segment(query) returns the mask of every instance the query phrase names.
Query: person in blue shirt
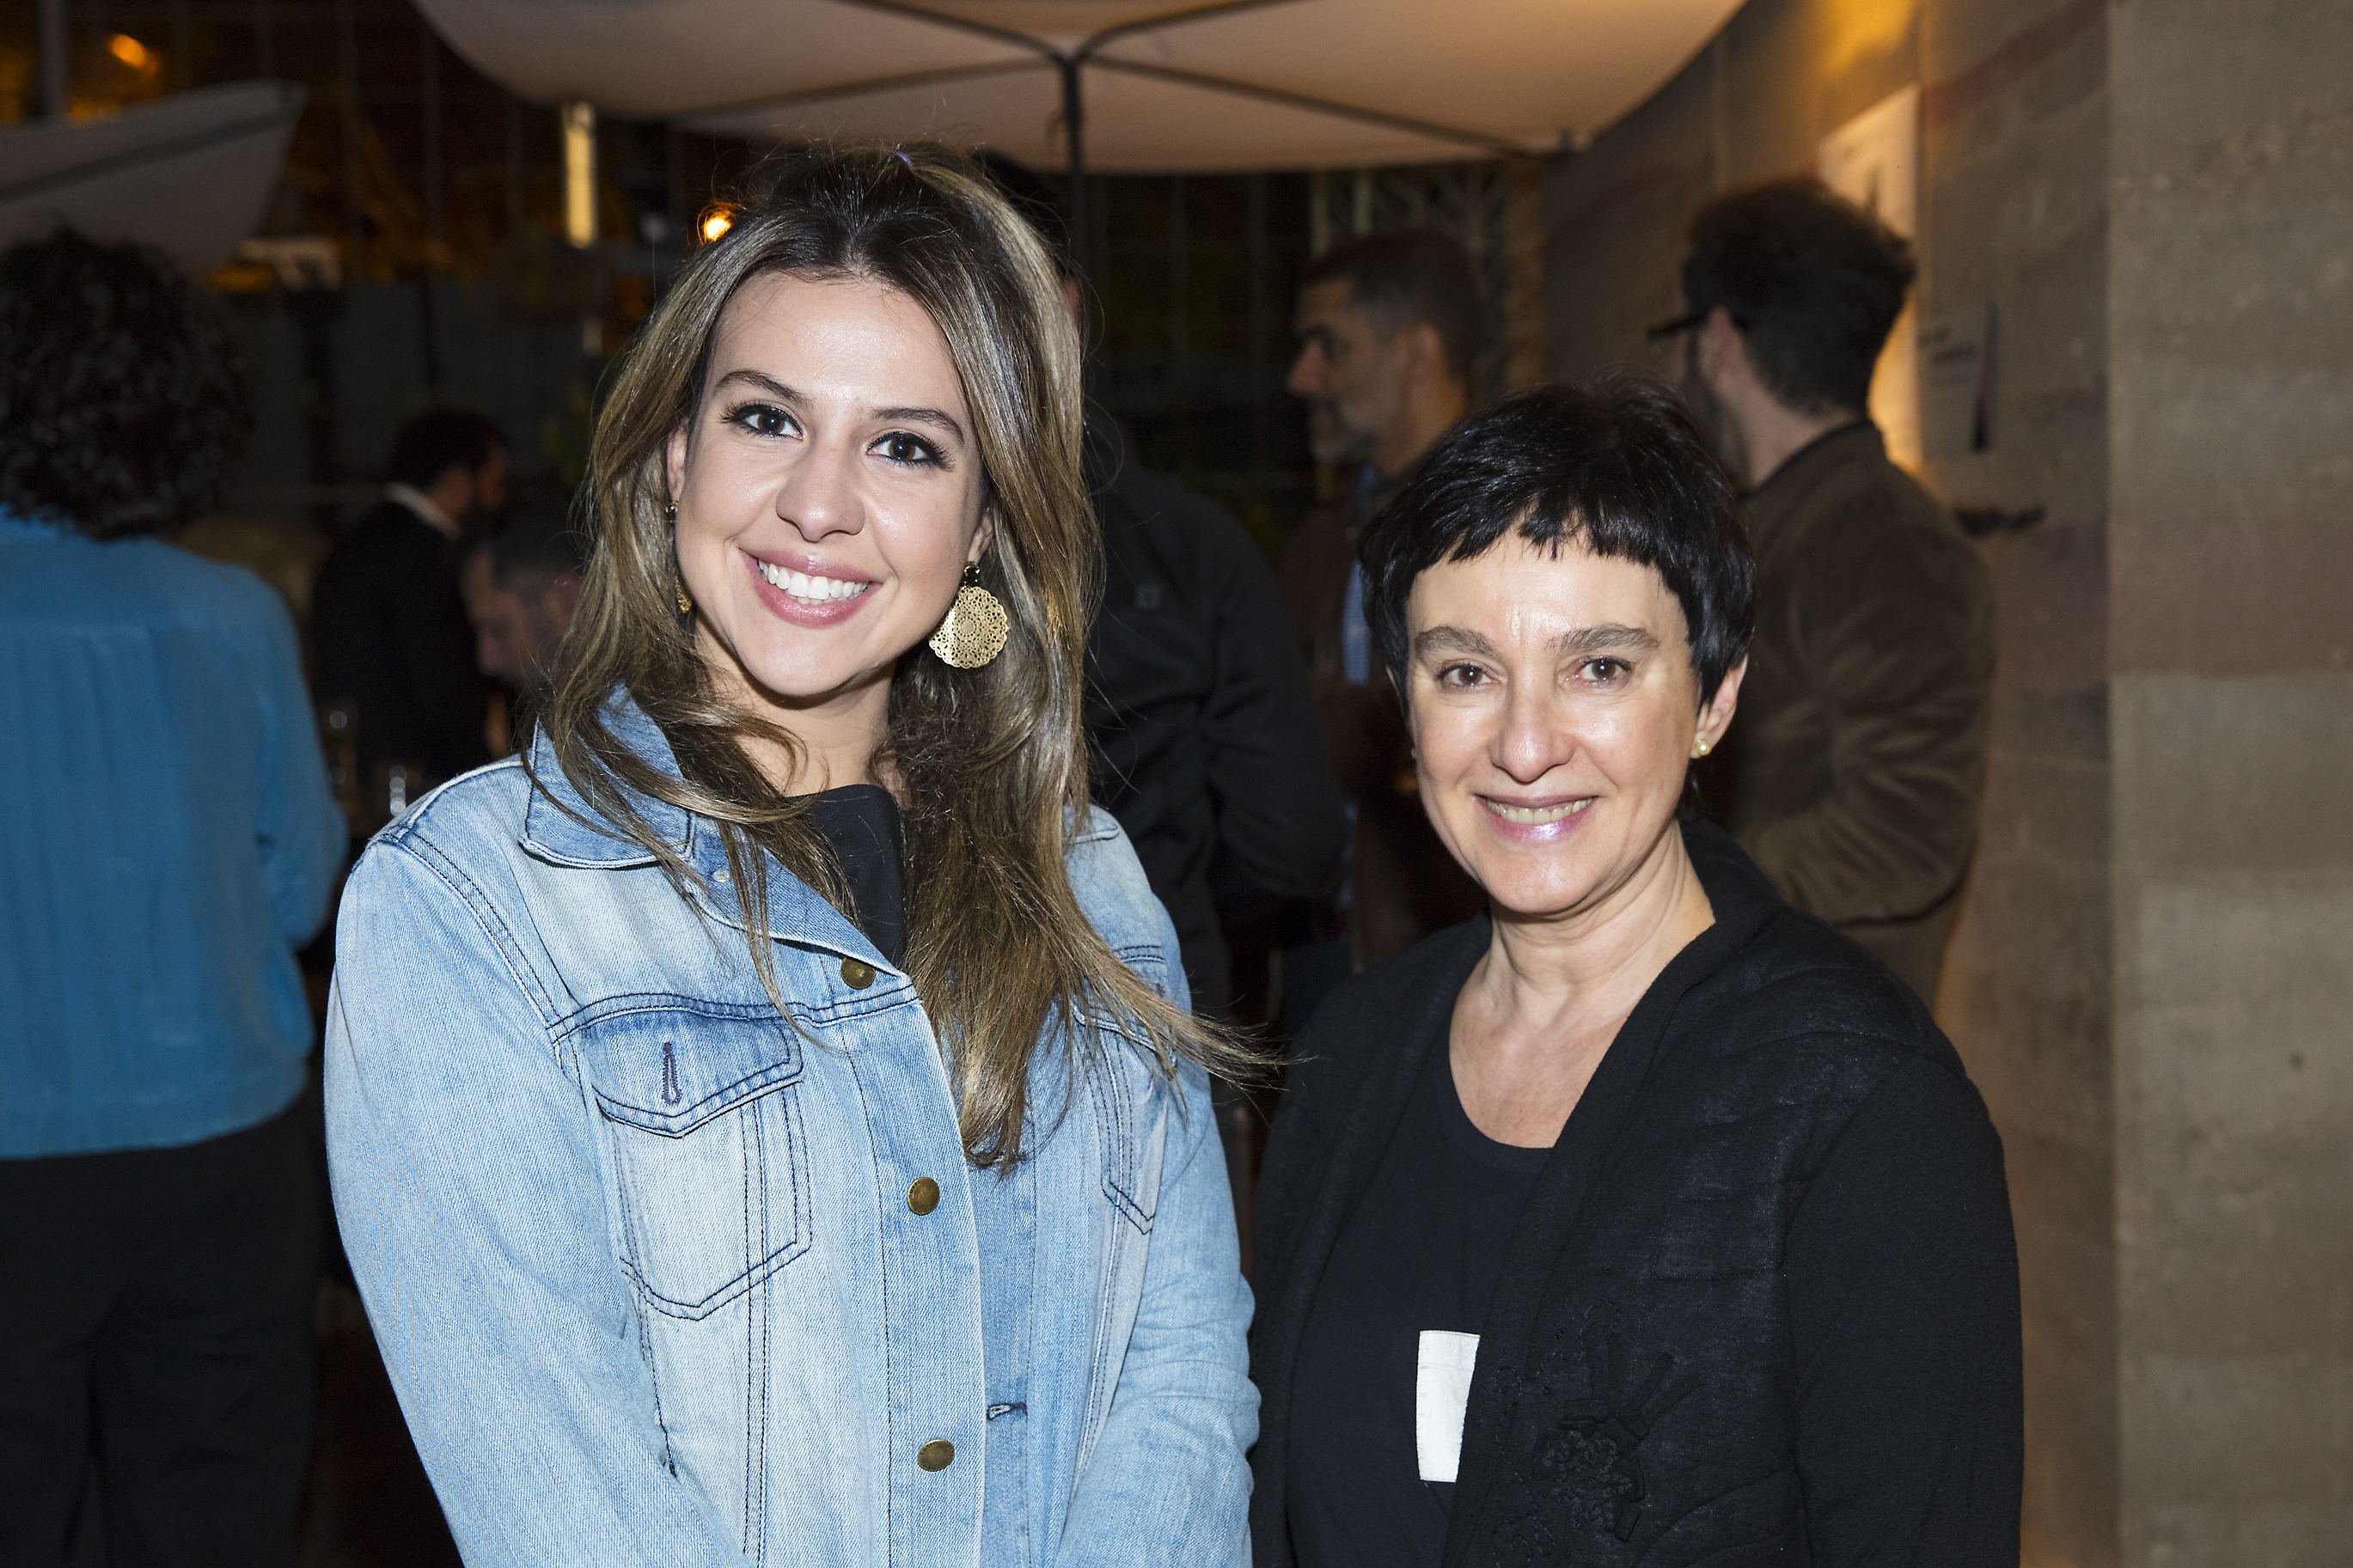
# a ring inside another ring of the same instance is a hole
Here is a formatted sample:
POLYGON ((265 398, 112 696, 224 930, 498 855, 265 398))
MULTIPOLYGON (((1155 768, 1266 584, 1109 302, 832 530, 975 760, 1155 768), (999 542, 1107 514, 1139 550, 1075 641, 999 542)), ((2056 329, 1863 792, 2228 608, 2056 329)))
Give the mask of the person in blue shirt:
POLYGON ((290 1564, 311 1412, 311 1307, 322 1211, 311 1144, 291 1106, 304 1083, 313 1028, 293 951, 321 925, 347 834, 323 769, 290 615, 251 574, 185 554, 148 537, 211 506, 247 422, 232 342, 159 254, 61 233, 0 256, 0 1562, 26 1568, 67 1563, 86 1471, 100 1464, 108 1553, 114 1563, 290 1564))

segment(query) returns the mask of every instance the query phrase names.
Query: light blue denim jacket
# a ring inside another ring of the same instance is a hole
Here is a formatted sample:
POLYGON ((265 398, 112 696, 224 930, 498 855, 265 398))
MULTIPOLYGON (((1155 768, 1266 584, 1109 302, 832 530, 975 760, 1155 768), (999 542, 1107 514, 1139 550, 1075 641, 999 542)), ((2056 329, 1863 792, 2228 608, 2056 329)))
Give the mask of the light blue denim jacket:
MULTIPOLYGON (((966 1163, 951 1084, 913 984, 804 883, 777 873, 767 910, 788 1027, 755 980, 712 825, 670 806, 634 803, 702 875, 691 909, 642 847, 594 820, 542 741, 533 760, 550 798, 511 760, 445 785, 370 844, 343 896, 325 1067, 333 1186, 342 1232, 403 1408, 469 1567, 592 1565, 1240 1563, 1246 1557, 1247 1466, 1257 1419, 1243 1341, 1250 1308, 1205 1078, 1189 1066, 1170 1084, 1140 1045, 1104 1026, 1078 1052, 1038 1052, 1025 1157, 1008 1176, 966 1163), (917 1214, 910 1187, 935 1180, 937 1207, 917 1214), (944 1468, 918 1463, 934 1439, 954 1445, 944 1468)), ((1102 935, 1140 975, 1183 1001, 1175 936, 1117 826, 1098 811, 1068 851, 1073 889, 1102 935)), ((659 731, 624 702, 616 727, 640 756, 676 771, 659 731)))

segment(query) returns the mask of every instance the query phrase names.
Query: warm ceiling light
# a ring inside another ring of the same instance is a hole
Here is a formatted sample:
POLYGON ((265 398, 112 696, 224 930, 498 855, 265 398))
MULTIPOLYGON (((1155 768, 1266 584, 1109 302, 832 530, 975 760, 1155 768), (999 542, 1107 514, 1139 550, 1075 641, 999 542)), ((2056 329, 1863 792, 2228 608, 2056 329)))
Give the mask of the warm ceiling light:
POLYGON ((134 70, 143 73, 155 69, 158 63, 153 53, 138 40, 126 35, 118 33, 109 38, 107 46, 109 52, 121 62, 134 70))
POLYGON ((699 231, 705 243, 715 242, 723 237, 732 227, 733 221, 732 215, 723 210, 713 210, 703 217, 699 226, 699 231))

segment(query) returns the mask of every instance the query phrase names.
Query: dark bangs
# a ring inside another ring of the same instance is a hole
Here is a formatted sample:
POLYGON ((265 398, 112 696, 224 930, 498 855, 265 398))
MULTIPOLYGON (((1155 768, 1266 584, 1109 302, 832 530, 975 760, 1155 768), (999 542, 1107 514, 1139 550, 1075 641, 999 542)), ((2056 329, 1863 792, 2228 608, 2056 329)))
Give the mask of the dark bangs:
POLYGON ((1630 560, 1655 571, 1683 609, 1703 704, 1746 653, 1753 629, 1753 563, 1728 480, 1703 441, 1677 393, 1662 384, 1635 377, 1611 377, 1584 387, 1546 386, 1512 395, 1461 421, 1435 446, 1407 486, 1374 520, 1361 545, 1367 624, 1389 669, 1401 675, 1407 660, 1406 604, 1414 580, 1433 564, 1478 558, 1512 532, 1553 552, 1574 543, 1604 557, 1630 560))

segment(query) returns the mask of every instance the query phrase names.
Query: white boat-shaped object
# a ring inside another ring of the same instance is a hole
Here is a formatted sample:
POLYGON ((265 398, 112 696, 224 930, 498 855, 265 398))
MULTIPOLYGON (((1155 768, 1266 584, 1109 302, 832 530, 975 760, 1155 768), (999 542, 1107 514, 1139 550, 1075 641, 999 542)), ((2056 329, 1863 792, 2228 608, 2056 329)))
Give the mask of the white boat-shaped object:
POLYGON ((203 88, 123 108, 105 118, 79 122, 32 121, 0 128, 0 248, 69 226, 101 242, 131 239, 159 246, 197 278, 231 258, 263 216, 306 92, 298 83, 256 80, 203 88))

